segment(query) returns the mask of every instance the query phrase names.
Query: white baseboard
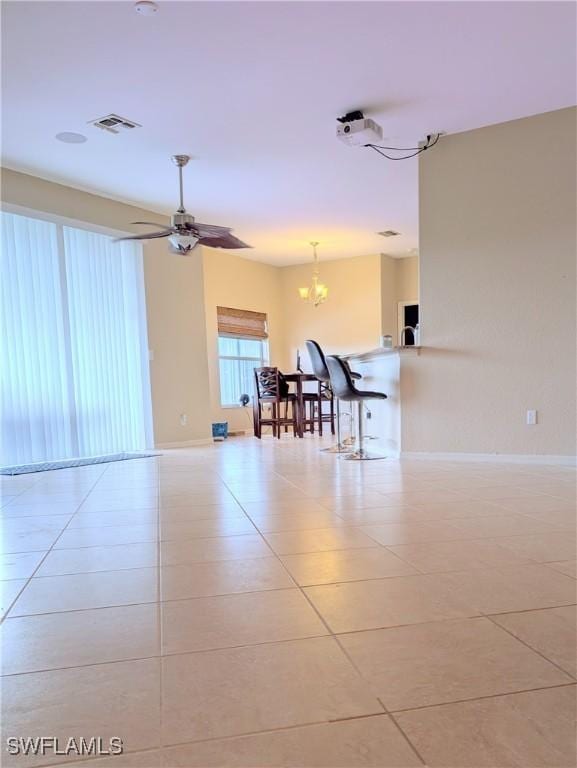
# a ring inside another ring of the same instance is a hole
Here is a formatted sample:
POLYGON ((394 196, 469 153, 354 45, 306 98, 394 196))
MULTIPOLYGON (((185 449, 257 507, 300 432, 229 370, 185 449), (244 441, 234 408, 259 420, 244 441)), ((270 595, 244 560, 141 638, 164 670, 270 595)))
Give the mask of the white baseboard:
POLYGON ((480 462, 504 464, 509 463, 517 464, 538 465, 577 466, 577 457, 569 455, 543 455, 521 454, 482 454, 474 453, 450 452, 444 453, 438 452, 401 452, 400 458, 463 462, 480 462))
POLYGON ((155 448, 162 450, 163 449, 182 448, 199 446, 213 444, 213 438, 203 438, 205 439, 190 440, 186 441, 163 443, 159 443, 155 445, 155 448))

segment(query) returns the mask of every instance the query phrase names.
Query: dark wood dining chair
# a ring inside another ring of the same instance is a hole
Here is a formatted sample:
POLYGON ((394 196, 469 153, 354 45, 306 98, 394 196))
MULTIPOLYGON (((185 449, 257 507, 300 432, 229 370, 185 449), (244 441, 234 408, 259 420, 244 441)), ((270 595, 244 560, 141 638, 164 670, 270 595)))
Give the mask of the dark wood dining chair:
POLYGON ((297 396, 289 391, 289 387, 278 368, 270 367, 254 368, 255 384, 255 393, 253 403, 254 433, 257 438, 261 439, 263 426, 271 426, 274 436, 280 439, 282 428, 286 431, 290 425, 296 437, 298 429, 297 415, 297 396), (263 412, 263 405, 268 405, 270 409, 270 416, 264 417, 263 412), (284 416, 282 411, 284 405, 284 416))

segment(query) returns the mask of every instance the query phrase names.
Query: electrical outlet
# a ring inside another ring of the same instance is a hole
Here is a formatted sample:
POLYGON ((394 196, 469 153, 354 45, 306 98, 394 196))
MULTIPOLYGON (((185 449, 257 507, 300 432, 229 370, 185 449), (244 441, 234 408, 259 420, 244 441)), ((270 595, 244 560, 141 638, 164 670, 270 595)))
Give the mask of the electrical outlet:
POLYGON ((186 413, 184 413, 180 415, 180 423, 182 427, 186 426, 187 424, 188 418, 186 413))
POLYGON ((526 424, 529 425, 536 425, 537 423, 537 410, 527 410, 526 415, 526 424))

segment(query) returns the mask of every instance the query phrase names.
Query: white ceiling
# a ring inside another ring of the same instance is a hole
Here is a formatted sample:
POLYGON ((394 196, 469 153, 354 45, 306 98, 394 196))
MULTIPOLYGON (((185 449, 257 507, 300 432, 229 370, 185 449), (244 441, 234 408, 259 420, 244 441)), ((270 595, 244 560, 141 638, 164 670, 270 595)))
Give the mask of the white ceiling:
POLYGON ((384 251, 400 257, 418 246, 417 161, 388 162, 370 150, 345 147, 334 138, 335 118, 356 107, 380 122, 389 141, 409 147, 432 131, 453 133, 575 104, 575 3, 562 2, 162 2, 155 17, 136 15, 132 2, 3 2, 3 161, 4 165, 168 214, 176 208, 177 184, 170 154, 187 152, 195 158, 186 170, 186 207, 202 221, 230 226, 255 249, 238 254, 278 265, 309 260, 311 239, 321 240, 320 259, 337 258, 384 251), (144 126, 128 134, 111 135, 86 123, 113 111, 144 126), (90 139, 83 145, 64 145, 53 138, 60 131, 80 131, 90 139), (386 241, 374 233, 391 227, 403 235, 386 241))

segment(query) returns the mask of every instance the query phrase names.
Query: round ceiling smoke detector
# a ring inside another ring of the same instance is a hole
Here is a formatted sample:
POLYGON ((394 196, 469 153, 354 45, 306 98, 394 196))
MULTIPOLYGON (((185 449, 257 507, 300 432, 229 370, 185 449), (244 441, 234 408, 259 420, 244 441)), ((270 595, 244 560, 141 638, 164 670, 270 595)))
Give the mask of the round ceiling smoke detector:
POLYGON ((156 3, 151 0, 138 0, 140 1, 135 3, 134 8, 137 13, 144 16, 152 16, 158 11, 158 7, 156 3))
POLYGON ((81 134, 73 132, 62 132, 57 134, 56 134, 55 138, 60 141, 64 143, 73 144, 79 144, 87 142, 87 137, 81 134))

